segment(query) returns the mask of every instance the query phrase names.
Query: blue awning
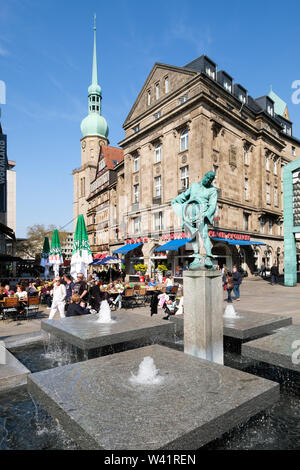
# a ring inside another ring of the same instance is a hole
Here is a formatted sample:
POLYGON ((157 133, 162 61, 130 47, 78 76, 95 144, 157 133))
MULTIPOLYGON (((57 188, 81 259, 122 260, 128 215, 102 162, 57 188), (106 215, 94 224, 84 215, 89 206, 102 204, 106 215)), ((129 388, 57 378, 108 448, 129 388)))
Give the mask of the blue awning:
POLYGON ((214 237, 210 237, 213 239, 211 240, 220 241, 226 243, 227 243, 230 245, 266 245, 266 243, 262 242, 255 241, 237 240, 229 239, 225 239, 214 237))
POLYGON ((170 241, 163 245, 158 247, 154 250, 154 252, 169 251, 175 251, 179 249, 182 246, 190 242, 191 242, 192 239, 177 239, 179 240, 174 240, 170 241))
POLYGON ((134 244, 127 244, 118 249, 113 251, 113 253, 119 253, 126 254, 139 246, 143 244, 141 243, 138 243, 134 244))

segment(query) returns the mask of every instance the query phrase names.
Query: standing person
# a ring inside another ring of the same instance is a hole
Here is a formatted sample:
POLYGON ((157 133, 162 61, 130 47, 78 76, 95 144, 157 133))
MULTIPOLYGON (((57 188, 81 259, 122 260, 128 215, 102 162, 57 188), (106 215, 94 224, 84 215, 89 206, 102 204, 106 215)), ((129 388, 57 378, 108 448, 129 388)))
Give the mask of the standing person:
POLYGON ((266 278, 266 267, 264 261, 261 266, 261 276, 266 278))
POLYGON ((279 273, 278 266, 274 263, 271 268, 271 284, 272 286, 275 282, 276 284, 278 283, 278 279, 279 273))
POLYGON ((74 283, 73 294, 77 294, 80 296, 81 300, 86 300, 87 298, 88 288, 87 284, 84 279, 84 277, 82 273, 78 273, 77 276, 77 281, 74 283))
POLYGON ((100 289, 97 283, 95 282, 93 282, 90 288, 89 293, 89 305, 90 305, 92 309, 96 310, 98 312, 100 308, 100 304, 102 300, 102 297, 100 289))
POLYGON ((239 271, 238 271, 236 266, 234 266, 233 269, 232 273, 233 281, 233 290, 235 297, 237 301, 240 301, 240 285, 242 282, 242 276, 239 271))
POLYGON ((74 283, 70 275, 64 274, 63 279, 65 284, 66 290, 66 308, 71 301, 73 289, 74 289, 74 283))
POLYGON ((66 289, 65 285, 62 284, 60 279, 56 279, 56 280, 53 287, 53 300, 49 317, 50 321, 54 316, 57 310, 58 310, 60 314, 60 318, 65 318, 65 307, 66 293, 66 289))
POLYGON ((232 303, 232 298, 231 293, 234 287, 234 283, 232 275, 233 274, 229 271, 228 270, 226 277, 225 282, 228 298, 227 296, 227 301, 228 303, 232 303))

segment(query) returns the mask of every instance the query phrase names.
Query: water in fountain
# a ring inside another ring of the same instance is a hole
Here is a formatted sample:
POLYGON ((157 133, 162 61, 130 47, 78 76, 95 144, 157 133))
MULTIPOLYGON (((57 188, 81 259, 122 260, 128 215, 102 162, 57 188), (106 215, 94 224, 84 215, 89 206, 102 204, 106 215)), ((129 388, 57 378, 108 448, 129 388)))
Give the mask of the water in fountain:
POLYGON ((232 304, 228 304, 225 309, 224 315, 222 315, 226 318, 238 318, 238 316, 235 310, 233 305, 232 304))
POLYGON ((155 365, 153 358, 148 356, 144 358, 142 362, 140 363, 139 368, 137 375, 132 374, 132 376, 129 380, 134 384, 148 385, 159 384, 163 382, 164 378, 160 375, 158 370, 155 365))
POLYGON ((97 320, 98 323, 115 323, 115 320, 112 320, 111 315, 111 310, 107 300, 105 300, 101 302, 101 308, 100 306, 99 316, 97 320))

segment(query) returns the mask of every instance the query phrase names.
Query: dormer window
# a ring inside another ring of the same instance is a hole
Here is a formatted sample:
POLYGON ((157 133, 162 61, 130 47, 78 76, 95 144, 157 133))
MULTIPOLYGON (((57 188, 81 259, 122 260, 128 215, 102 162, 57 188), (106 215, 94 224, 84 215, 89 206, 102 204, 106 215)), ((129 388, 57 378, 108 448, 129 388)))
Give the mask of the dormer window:
POLYGON ((151 92, 152 91, 148 90, 147 95, 147 103, 149 107, 151 104, 151 92))
POLYGON ((231 81, 230 83, 228 80, 224 80, 224 81, 223 85, 226 91, 231 93, 232 89, 231 81))
POLYGON ((215 79, 215 70, 209 65, 207 65, 205 71, 205 72, 210 78, 215 79))

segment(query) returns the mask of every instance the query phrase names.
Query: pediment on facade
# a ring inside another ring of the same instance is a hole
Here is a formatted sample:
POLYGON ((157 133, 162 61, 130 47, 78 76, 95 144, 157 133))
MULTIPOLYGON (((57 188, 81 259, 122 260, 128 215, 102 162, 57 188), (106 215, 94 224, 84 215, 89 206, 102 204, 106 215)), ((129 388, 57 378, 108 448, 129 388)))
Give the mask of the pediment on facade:
POLYGON ((147 78, 145 83, 129 113, 124 123, 124 126, 155 105, 156 105, 166 97, 165 88, 165 78, 168 77, 168 95, 180 88, 187 82, 191 80, 198 72, 181 67, 177 67, 170 65, 159 63, 156 62, 147 78), (160 98, 157 100, 155 96, 156 91, 155 88, 158 83, 160 87, 160 98), (151 105, 148 104, 148 96, 149 90, 151 95, 151 105))

